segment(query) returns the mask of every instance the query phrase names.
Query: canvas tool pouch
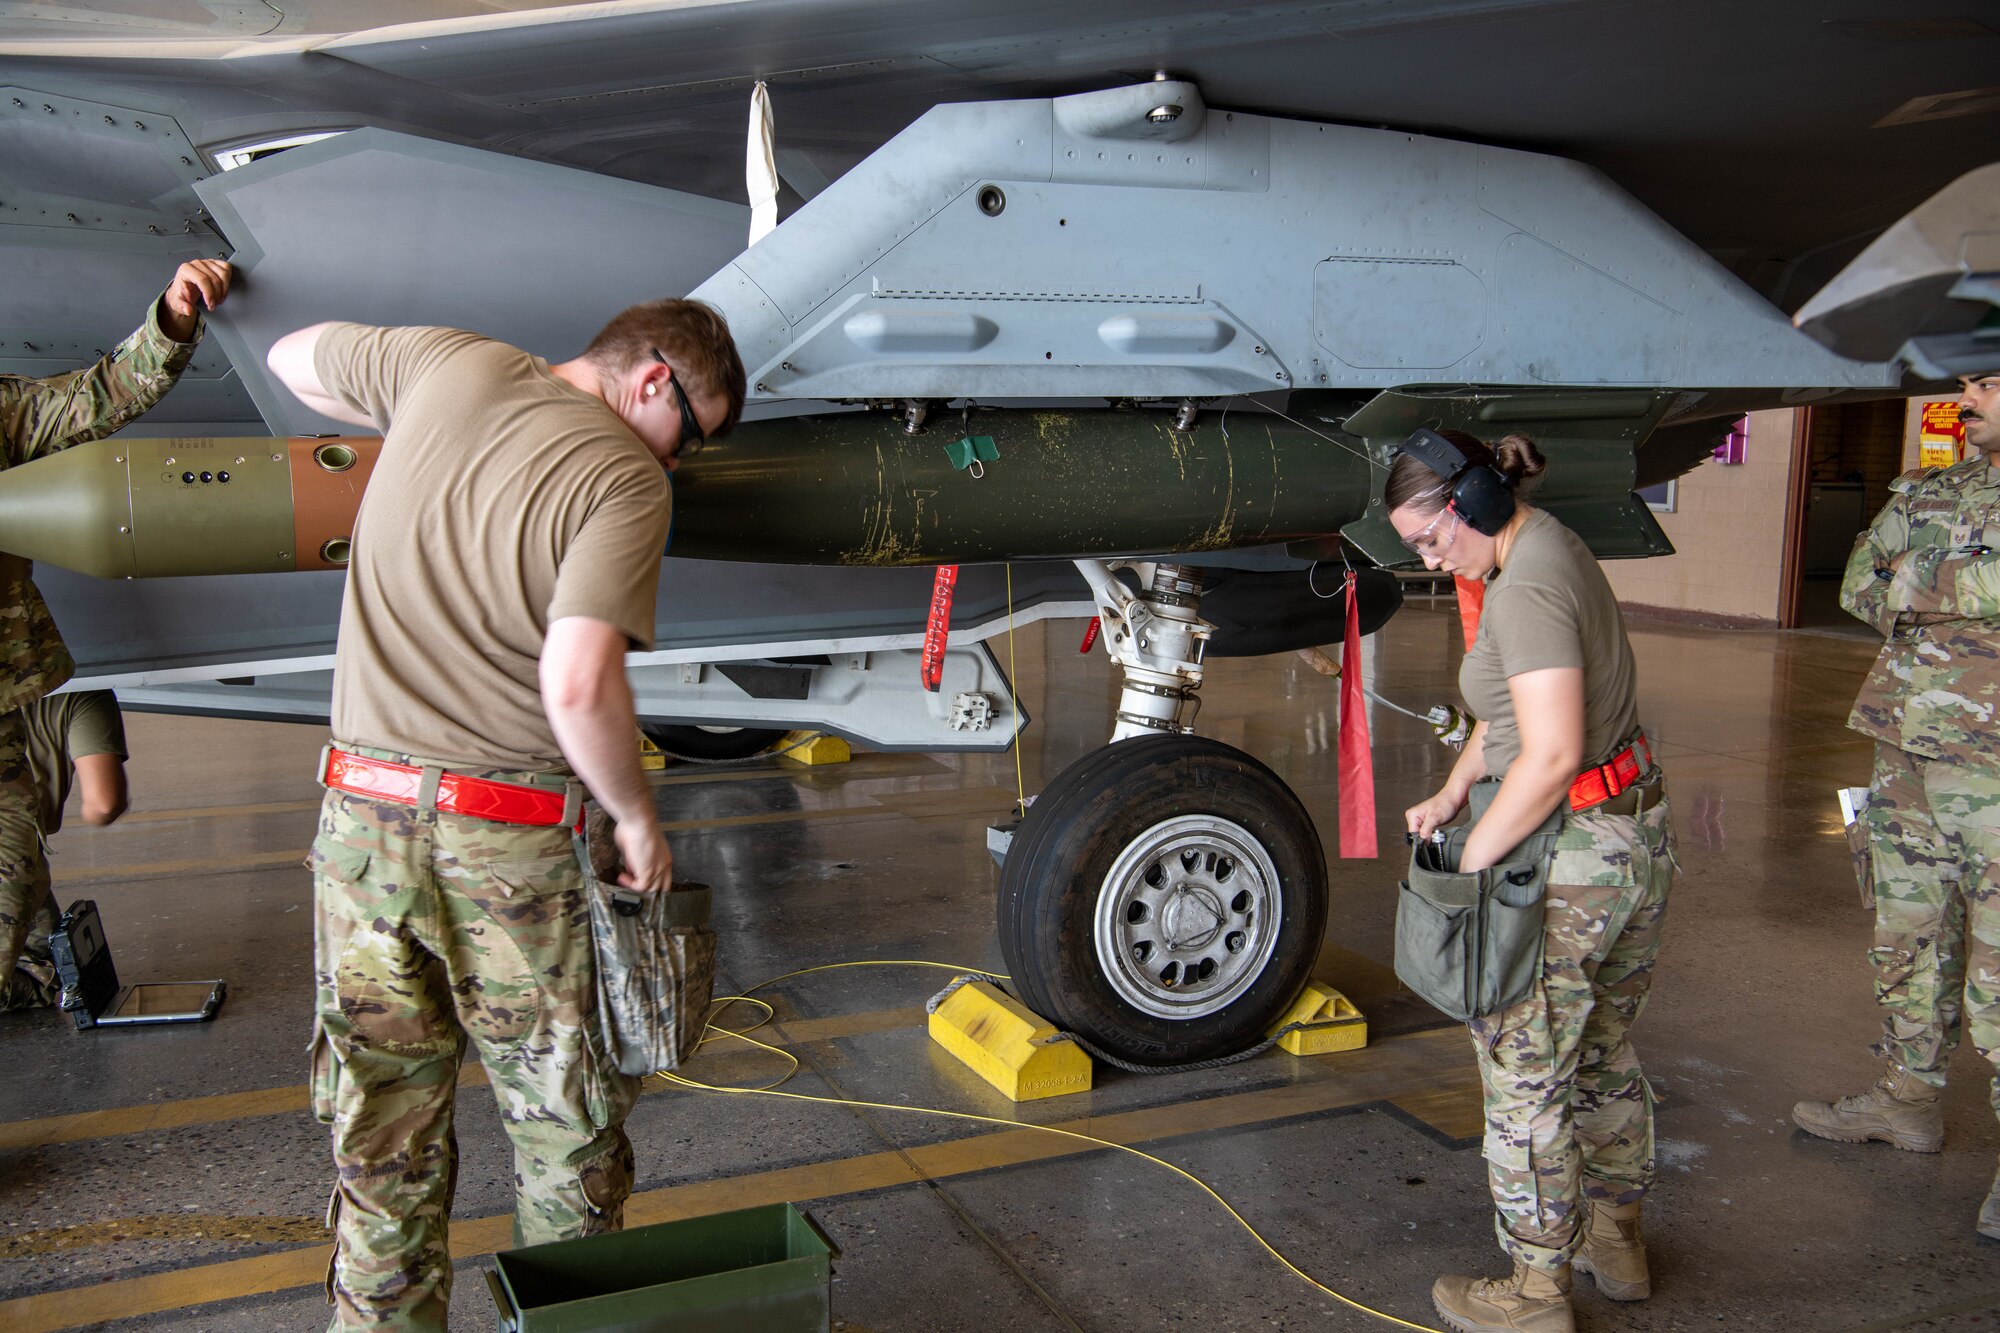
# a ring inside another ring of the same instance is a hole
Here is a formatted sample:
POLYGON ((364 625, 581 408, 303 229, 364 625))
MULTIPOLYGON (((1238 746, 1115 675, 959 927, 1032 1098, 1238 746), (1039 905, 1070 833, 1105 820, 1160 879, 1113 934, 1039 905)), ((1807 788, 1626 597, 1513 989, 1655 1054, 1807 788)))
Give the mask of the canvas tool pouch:
POLYGON ((708 886, 678 881, 670 893, 636 893, 617 884, 620 860, 612 834, 614 822, 595 805, 588 808, 578 851, 584 871, 596 965, 598 1034, 602 1051, 621 1073, 633 1076, 677 1068, 700 1043, 712 994, 717 936, 708 928, 711 894, 708 886))
POLYGON ((1529 996, 1541 971, 1544 912, 1543 901, 1556 840, 1565 816, 1560 808, 1497 865, 1474 873, 1459 873, 1456 868, 1471 828, 1483 814, 1499 784, 1486 781, 1474 786, 1469 823, 1447 830, 1444 841, 1420 840, 1413 849, 1408 879, 1399 884, 1394 963, 1398 979, 1438 1009, 1461 1022, 1492 1014, 1529 996))

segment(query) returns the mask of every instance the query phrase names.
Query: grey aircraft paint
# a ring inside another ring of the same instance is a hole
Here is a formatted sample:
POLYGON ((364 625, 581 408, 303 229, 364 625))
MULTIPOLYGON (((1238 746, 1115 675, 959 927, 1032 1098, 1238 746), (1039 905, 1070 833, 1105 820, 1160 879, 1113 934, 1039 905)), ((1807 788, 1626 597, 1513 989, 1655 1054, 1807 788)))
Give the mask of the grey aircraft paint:
POLYGON ((936 107, 692 293, 728 313, 759 398, 1016 397, 1093 394, 1137 398, 1231 395, 1280 388, 1385 388, 1412 382, 1730 388, 1897 388, 1896 367, 1844 360, 1795 332, 1777 310, 1597 173, 1560 159, 1415 136, 1206 109, 1194 85, 1167 80, 1056 99, 936 107))

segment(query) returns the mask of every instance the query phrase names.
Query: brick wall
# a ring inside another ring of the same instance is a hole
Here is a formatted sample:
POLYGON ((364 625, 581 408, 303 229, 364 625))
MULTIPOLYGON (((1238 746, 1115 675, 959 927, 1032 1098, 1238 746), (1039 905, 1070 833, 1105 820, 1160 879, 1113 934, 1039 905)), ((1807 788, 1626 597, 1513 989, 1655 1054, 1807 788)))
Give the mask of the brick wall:
MULTIPOLYGON (((1676 555, 1645 560, 1605 562, 1605 570, 1620 601, 1635 608, 1714 617, 1740 623, 1775 623, 1778 612, 1785 508, 1794 412, 1781 410, 1752 414, 1746 463, 1728 468, 1707 461, 1679 480, 1676 513, 1657 515, 1676 548, 1676 555)), ((1870 517, 1886 502, 1888 481, 1917 464, 1920 412, 1925 399, 1825 406, 1815 413, 1812 464, 1814 482, 1840 482, 1858 474, 1865 489, 1863 513, 1870 517)))
MULTIPOLYGON (((1786 501, 1794 412, 1788 409, 1751 413, 1745 463, 1728 467, 1707 460, 1678 481, 1675 512, 1656 515, 1677 549, 1673 556, 1604 562, 1606 573, 1622 604, 1715 618, 1726 623, 1775 624, 1778 615, 1786 501)), ((1895 474, 1893 465, 1902 441, 1900 415, 1890 426, 1891 466, 1882 484, 1895 474)), ((1856 432, 1857 457, 1873 457, 1873 432, 1856 432)))

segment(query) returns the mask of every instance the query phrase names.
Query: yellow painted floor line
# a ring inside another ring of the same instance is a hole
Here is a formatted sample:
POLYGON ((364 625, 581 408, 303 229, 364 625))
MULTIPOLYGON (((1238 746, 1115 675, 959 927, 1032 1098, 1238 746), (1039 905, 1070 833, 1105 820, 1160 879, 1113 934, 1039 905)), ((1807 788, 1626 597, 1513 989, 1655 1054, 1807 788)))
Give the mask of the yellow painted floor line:
POLYGON ((290 1217, 255 1215, 225 1216, 184 1213, 170 1213, 127 1217, 46 1229, 0 1233, 0 1260, 18 1260, 51 1253, 140 1240, 186 1241, 207 1239, 261 1243, 309 1244, 325 1239, 324 1216, 290 1217))
POLYGON ((1390 1099, 1392 1105, 1421 1120, 1448 1139, 1466 1140, 1482 1136, 1485 1130, 1485 1114, 1482 1100, 1479 1096, 1467 1097, 1456 1087, 1424 1090, 1413 1094, 1390 1099))
MULTIPOLYGON (((1462 1032, 1455 1027, 1396 1038, 1357 1051, 1313 1060, 1327 1076, 1282 1087, 1062 1123, 1058 1126, 1128 1145, 1234 1128, 1435 1091, 1444 1083, 1477 1098, 1477 1068, 1465 1056, 1462 1032)), ((976 1134, 961 1139, 653 1190, 633 1196, 626 1209, 626 1224, 636 1226, 773 1202, 820 1199, 1098 1151, 1086 1144, 1019 1128, 976 1134)), ((323 1278, 330 1246, 315 1246, 0 1301, 0 1327, 12 1333, 44 1333, 318 1284, 323 1278)), ((452 1222, 452 1255, 461 1260, 490 1254, 510 1244, 511 1216, 498 1215, 452 1222)))
MULTIPOLYGON (((310 1103, 306 1085, 294 1085, 0 1123, 0 1152, 305 1111, 310 1103)), ((920 1026, 927 1020, 921 1005, 810 1019, 791 1019, 758 1031, 758 1039, 774 1045, 787 1046, 920 1026)), ((486 1082, 484 1068, 470 1060, 461 1069, 459 1085, 470 1086, 486 1082)), ((740 1044, 724 1040, 714 1047, 716 1055, 726 1054, 728 1047, 740 1044)), ((665 1088, 657 1081, 646 1085, 649 1092, 665 1088)))

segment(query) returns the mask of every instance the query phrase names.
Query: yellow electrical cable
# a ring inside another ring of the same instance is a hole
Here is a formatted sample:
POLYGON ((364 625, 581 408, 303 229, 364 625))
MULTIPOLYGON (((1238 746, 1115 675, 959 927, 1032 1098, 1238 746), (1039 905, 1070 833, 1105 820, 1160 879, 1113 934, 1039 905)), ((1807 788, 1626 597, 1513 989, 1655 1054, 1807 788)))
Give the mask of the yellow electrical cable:
MULTIPOLYGON (((727 997, 714 1002, 710 1010, 710 1019, 729 1005, 739 1003, 759 1005, 766 1011, 764 1017, 747 1029, 738 1030, 719 1027, 712 1021, 704 1021, 705 1034, 696 1045, 696 1052, 713 1041, 726 1037, 739 1040, 777 1054, 790 1063, 790 1069, 772 1083, 735 1090, 765 1092, 774 1091, 798 1072, 801 1067, 800 1060, 789 1052, 757 1041, 746 1034, 774 1020, 775 1010, 767 1002, 745 995, 727 997)), ((663 1079, 677 1079, 681 1076, 664 1071, 655 1071, 663 1079)))
POLYGON ((814 966, 781 974, 749 987, 743 994, 713 999, 704 1024, 705 1035, 696 1043, 696 1050, 722 1038, 734 1038, 773 1052, 790 1062, 791 1069, 775 1081, 758 1087, 737 1089, 741 1091, 769 1091, 780 1087, 799 1071, 800 1063, 789 1052, 754 1041, 747 1034, 775 1021, 775 1010, 768 1002, 754 997, 754 993, 784 980, 813 973, 854 967, 897 966, 928 968, 951 971, 955 975, 976 975, 1004 981, 1011 979, 1008 975, 989 970, 920 960, 858 960, 814 966), (738 1003, 760 1006, 765 1016, 743 1030, 719 1026, 715 1020, 728 1007, 738 1003))
POLYGON ((1014 640, 1014 605, 1011 581, 1011 561, 1005 565, 1008 609, 1008 637, 1010 682, 1013 694, 1013 748, 1017 777, 1017 813, 1025 815, 1027 808, 1019 742, 1020 710, 1020 682, 1016 663, 1014 640))
MULTIPOLYGON (((1042 1132, 1123 1152, 1164 1168, 1197 1186, 1223 1209, 1281 1266, 1309 1285, 1346 1306, 1387 1323, 1419 1333, 1445 1333, 1433 1327, 1409 1321, 1358 1302, 1312 1277, 1278 1250, 1216 1190, 1199 1177, 1172 1162, 1124 1144, 1075 1131, 966 1112, 781 1091, 776 1090, 802 1068, 796 1056, 747 1035, 773 1020, 774 1011, 768 1002, 752 998, 749 993, 792 977, 821 971, 870 966, 915 966, 1007 979, 1000 974, 921 960, 863 960, 798 969, 757 984, 744 994, 716 1000, 710 1010, 711 1017, 734 1002, 762 1005, 767 1016, 748 1029, 736 1030, 704 1024, 717 1037, 730 1037, 779 1056, 789 1062, 792 1068, 774 1083, 757 1086, 714 1085, 670 1071, 656 1071, 655 1077, 690 1090, 731 1095, 761 1095, 828 1105, 901 1112, 1042 1132)), ((705 1035, 697 1048, 714 1038, 705 1035)))

